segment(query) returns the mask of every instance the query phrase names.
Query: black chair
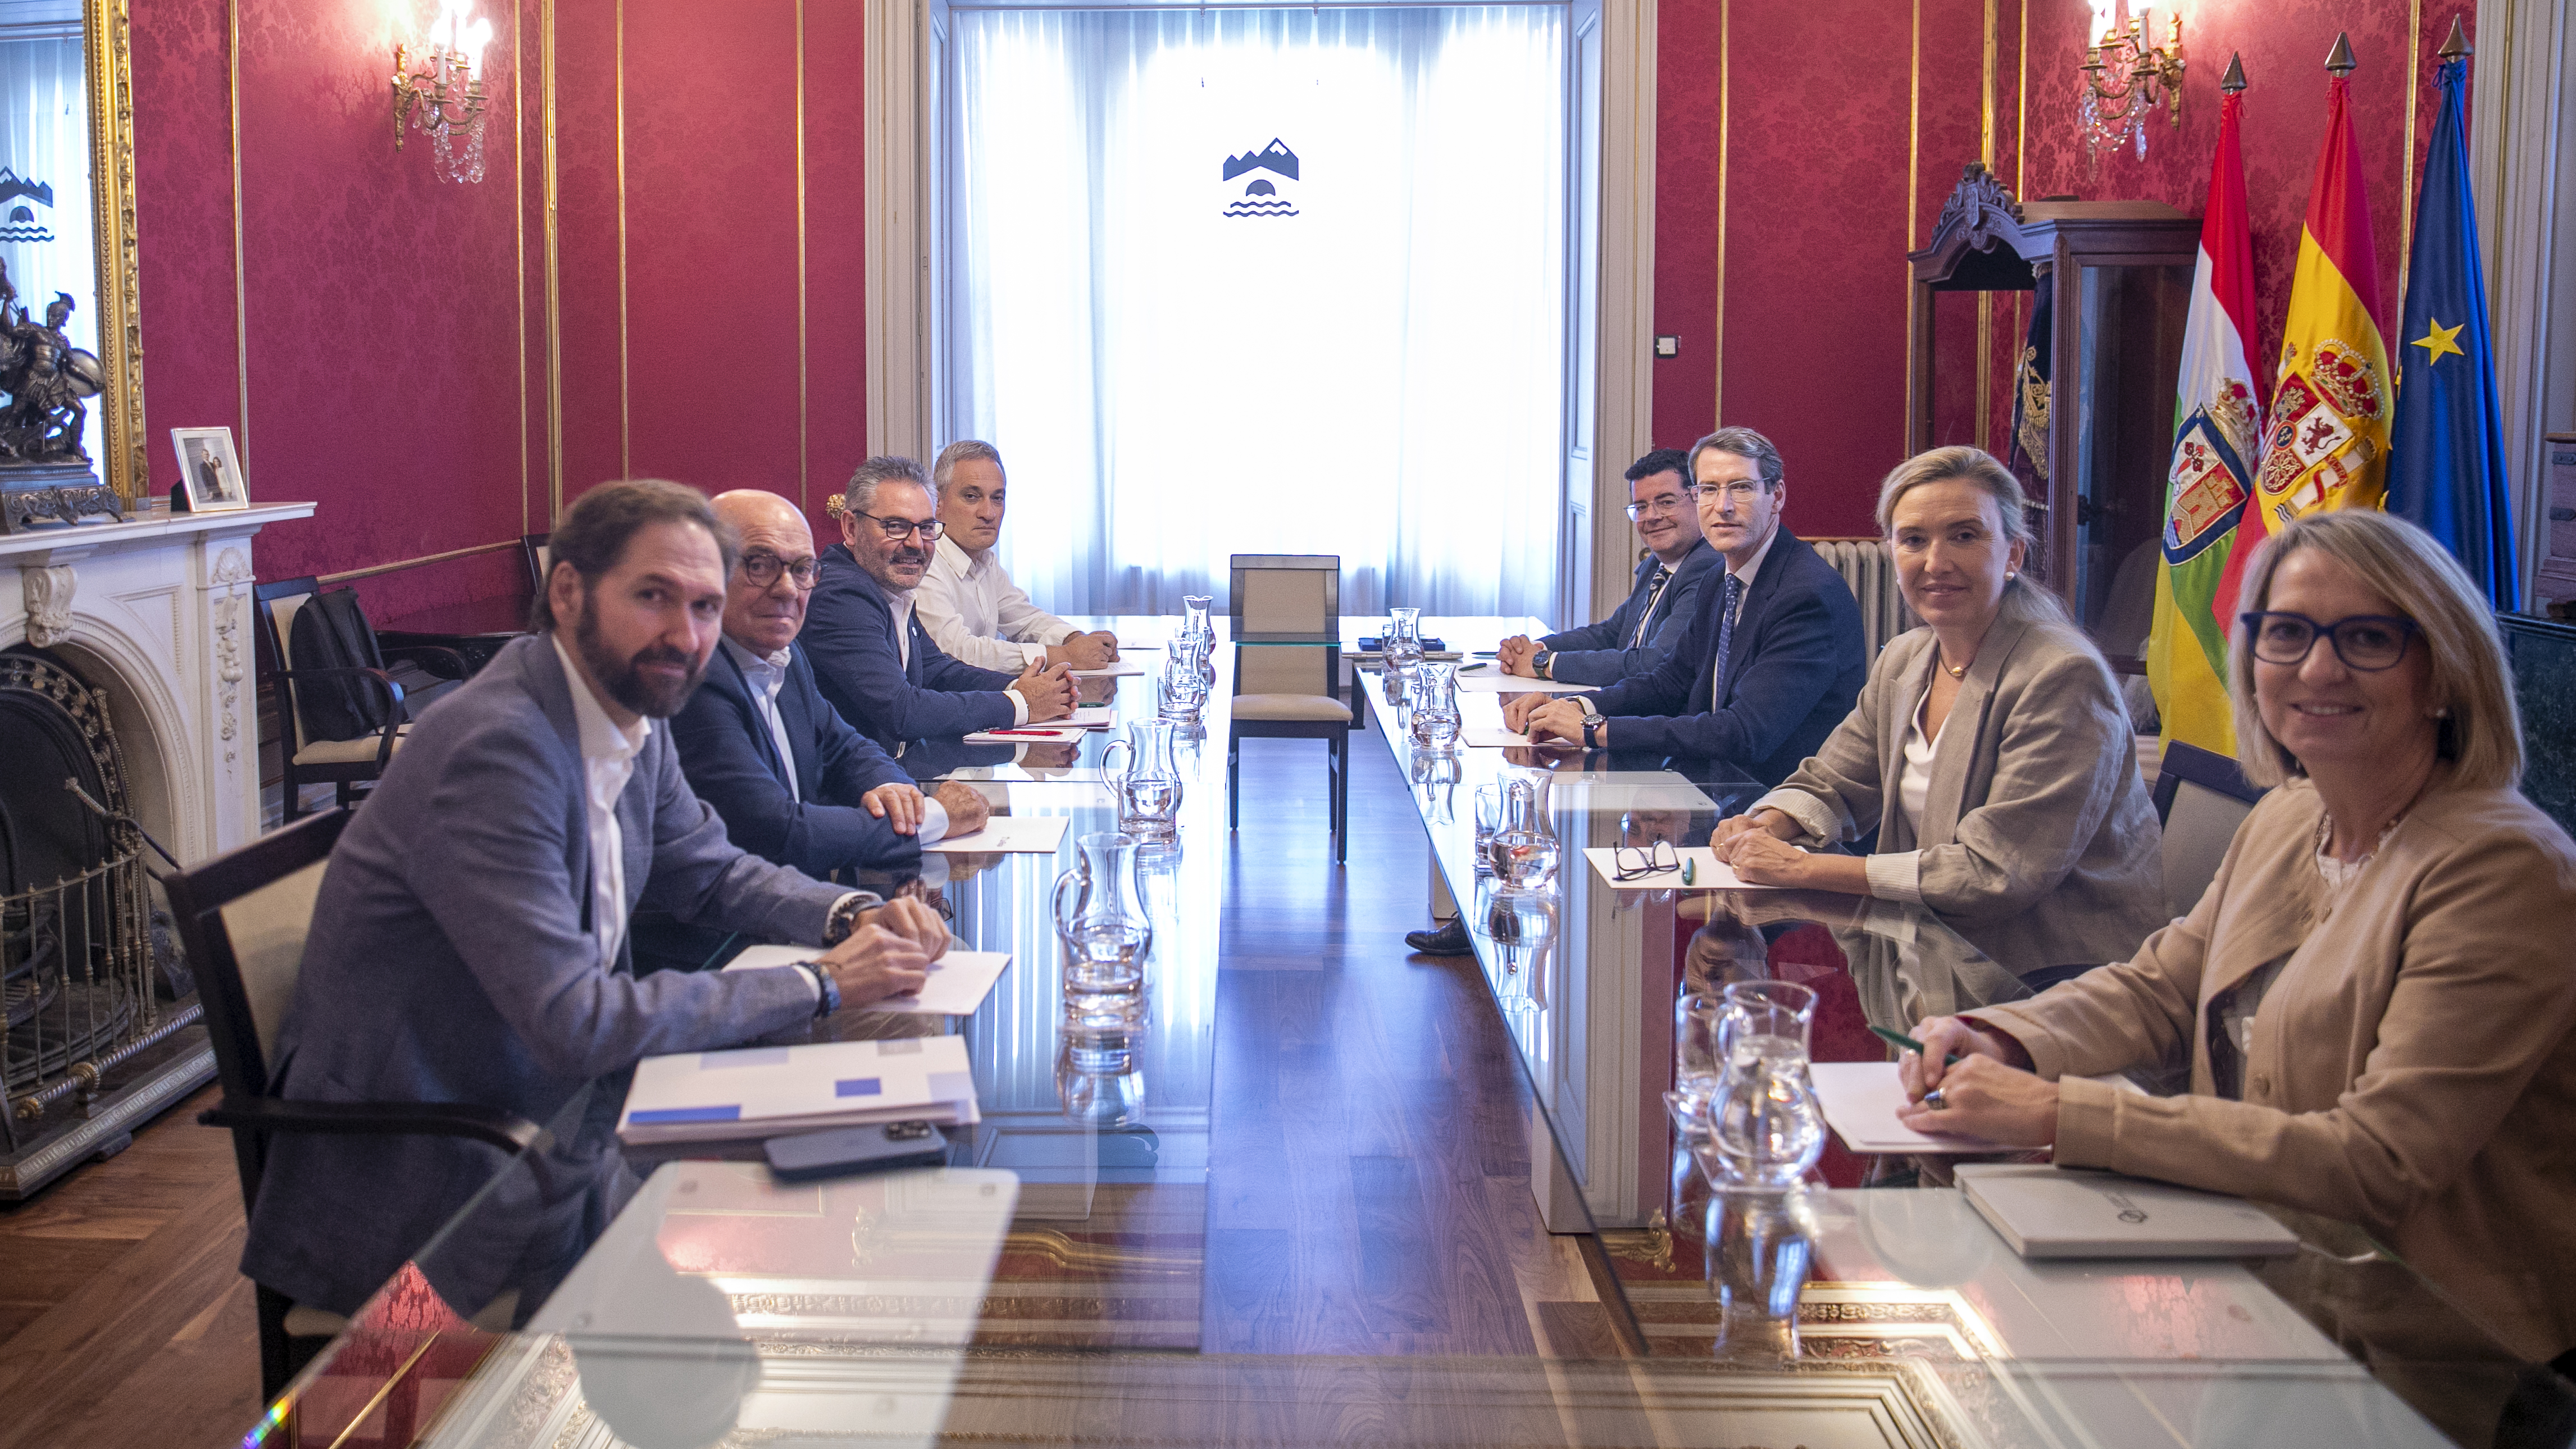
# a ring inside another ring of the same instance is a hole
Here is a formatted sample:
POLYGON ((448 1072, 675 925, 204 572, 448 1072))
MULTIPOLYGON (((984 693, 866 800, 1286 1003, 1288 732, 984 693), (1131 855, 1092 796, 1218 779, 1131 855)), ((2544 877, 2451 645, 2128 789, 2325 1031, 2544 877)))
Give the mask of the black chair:
POLYGON ((2246 781, 2235 759, 2178 741, 2164 746, 2152 798, 2163 828, 2162 853, 2168 909, 2175 916, 2187 915, 2205 892, 2221 862, 2238 826, 2267 791, 2246 781))
MULTIPOLYGON (((199 1123, 231 1129, 246 1214, 258 1202, 268 1137, 283 1132, 381 1136, 433 1135, 474 1139, 516 1154, 536 1145, 543 1135, 535 1123, 477 1104, 404 1102, 333 1103, 290 1101, 273 1096, 268 1053, 294 992, 310 920, 331 849, 351 816, 339 809, 327 811, 163 880, 182 946, 195 975, 223 1095, 220 1104, 198 1115, 199 1123)), ((334 1315, 295 1306, 285 1295, 255 1284, 264 1402, 275 1402, 292 1376, 345 1324, 334 1315)))
POLYGON ((1235 665, 1228 751, 1229 831, 1237 827, 1239 810, 1239 744, 1243 737, 1321 739, 1328 741, 1329 811, 1334 861, 1345 860, 1347 815, 1348 743, 1354 712, 1341 696, 1337 556, 1291 555, 1232 555, 1229 606, 1235 665))
POLYGON ((318 579, 309 576, 256 585, 254 591, 261 629, 275 670, 285 737, 281 744, 283 775, 283 820, 291 822, 302 816, 301 791, 307 783, 335 783, 340 806, 354 805, 359 799, 356 787, 380 778, 417 711, 471 674, 469 662, 455 649, 425 645, 377 649, 385 666, 297 667, 292 651, 294 615, 320 592, 318 579), (351 679, 376 692, 388 717, 383 727, 354 739, 309 738, 297 697, 299 685, 351 679))

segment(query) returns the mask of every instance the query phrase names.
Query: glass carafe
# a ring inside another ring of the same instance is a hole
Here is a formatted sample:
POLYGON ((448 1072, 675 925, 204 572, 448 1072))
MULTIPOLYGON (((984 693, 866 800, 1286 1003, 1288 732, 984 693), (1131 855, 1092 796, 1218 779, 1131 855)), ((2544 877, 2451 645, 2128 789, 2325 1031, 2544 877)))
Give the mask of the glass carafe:
POLYGON ((1421 659, 1423 652, 1419 627, 1419 608, 1391 608, 1390 622, 1382 642, 1382 650, 1386 666, 1391 673, 1402 675, 1421 659))
POLYGON ((1704 1269, 1720 1313, 1713 1337, 1713 1356, 1718 1362, 1770 1368, 1797 1360, 1799 1349, 1797 1308, 1813 1265, 1817 1225, 1802 1192, 1722 1191, 1711 1192, 1703 1221, 1704 1269))
POLYGON ((1413 669, 1414 708, 1408 725, 1415 747, 1438 752, 1450 752, 1457 747, 1461 726, 1454 665, 1446 662, 1424 662, 1413 669))
POLYGON ((1524 775, 1500 780, 1502 823, 1492 838, 1492 850, 1499 889, 1512 892, 1541 892, 1552 884, 1558 864, 1559 847, 1548 812, 1547 793, 1540 782, 1524 775))
POLYGON ((1185 595, 1182 600, 1184 607, 1180 638, 1203 646, 1214 642, 1211 615, 1212 597, 1204 595, 1185 595))
POLYGON ((1208 686, 1201 672, 1201 659, 1194 646, 1176 642, 1166 657, 1166 663, 1156 682, 1157 712, 1162 719, 1176 723, 1197 720, 1206 701, 1208 686))
POLYGON ((1111 741, 1102 752, 1103 778, 1116 800, 1119 829, 1140 842, 1168 842, 1175 838, 1182 783, 1172 755, 1173 724, 1163 719, 1131 721, 1126 739, 1111 741), (1119 765, 1110 763, 1123 750, 1119 765))
POLYGON ((1708 1157, 1702 1163, 1716 1185, 1776 1191, 1794 1185, 1823 1154, 1826 1125, 1811 1081, 1809 1043, 1817 996, 1811 989, 1784 981, 1737 982, 1724 988, 1718 1042, 1724 1059, 1723 1076, 1709 1107, 1708 1157))
POLYGON ((1143 980, 1144 962, 1152 937, 1150 921, 1137 894, 1135 876, 1138 839, 1126 833, 1100 832, 1079 836, 1080 859, 1055 879, 1052 906, 1064 954, 1064 991, 1069 1015, 1122 1014, 1132 1009, 1143 980))

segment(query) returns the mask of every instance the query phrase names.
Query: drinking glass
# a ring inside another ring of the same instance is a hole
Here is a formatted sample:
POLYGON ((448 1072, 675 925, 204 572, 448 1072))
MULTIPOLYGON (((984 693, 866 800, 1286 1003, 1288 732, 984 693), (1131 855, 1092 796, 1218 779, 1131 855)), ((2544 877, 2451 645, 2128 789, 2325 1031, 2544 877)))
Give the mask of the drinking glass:
POLYGON ((1794 1362, 1799 1354, 1797 1312, 1800 1296, 1811 1271, 1817 1226, 1802 1193, 1713 1191, 1704 1212, 1704 1263, 1709 1287, 1720 1309, 1712 1350, 1717 1361, 1747 1366, 1773 1367, 1794 1362))
POLYGON ((1706 993, 1684 993, 1677 998, 1675 1009, 1675 1084, 1668 1100, 1676 1115, 1676 1125, 1686 1136, 1704 1136, 1707 1130, 1707 1108, 1720 1089, 1726 1063, 1718 1040, 1726 1006, 1718 995, 1706 993))
POLYGON ((1197 719, 1205 703, 1206 689, 1193 656, 1182 651, 1169 655, 1156 683, 1157 711, 1161 718, 1175 723, 1197 719))
POLYGON ((1141 1058, 1145 1014, 1140 1009, 1127 1018, 1071 1015, 1062 1023, 1054 1079, 1065 1118, 1097 1129, 1130 1126, 1143 1118, 1146 1088, 1141 1058))
POLYGON ((1478 786, 1473 793, 1474 829, 1474 870, 1477 875, 1488 876, 1496 874, 1496 863, 1492 855, 1492 842, 1501 821, 1500 793, 1495 785, 1478 786))
POLYGON ((1725 1066, 1718 1092, 1708 1108, 1710 1156, 1703 1164, 1715 1184, 1777 1191, 1794 1185, 1823 1153, 1826 1128, 1809 1072, 1809 1040, 1817 997, 1812 989, 1783 981, 1738 982, 1725 988, 1718 1042, 1725 1066))
POLYGON ((1110 742, 1101 753, 1103 778, 1117 804, 1119 830, 1141 845, 1169 842, 1176 838, 1178 808, 1183 786, 1172 757, 1173 724, 1158 719, 1131 721, 1126 738, 1110 742))
POLYGON ((1184 607, 1181 637, 1204 644, 1213 642, 1213 632, 1210 612, 1213 597, 1206 595, 1185 595, 1182 600, 1184 607))

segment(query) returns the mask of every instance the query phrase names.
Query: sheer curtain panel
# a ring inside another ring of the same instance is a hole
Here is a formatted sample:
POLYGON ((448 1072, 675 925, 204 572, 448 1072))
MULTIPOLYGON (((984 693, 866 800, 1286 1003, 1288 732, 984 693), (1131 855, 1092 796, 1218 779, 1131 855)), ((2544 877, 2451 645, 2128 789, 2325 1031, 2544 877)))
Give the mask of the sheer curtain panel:
POLYGON ((1010 462, 1013 518, 1001 545, 1013 575, 1057 612, 1175 612, 1183 592, 1220 592, 1231 552, 1340 554, 1345 611, 1371 613, 1395 602, 1437 613, 1551 613, 1564 456, 1565 24, 1561 6, 1467 8, 1099 12, 956 9, 949 43, 944 410, 950 434, 990 439, 1010 462))

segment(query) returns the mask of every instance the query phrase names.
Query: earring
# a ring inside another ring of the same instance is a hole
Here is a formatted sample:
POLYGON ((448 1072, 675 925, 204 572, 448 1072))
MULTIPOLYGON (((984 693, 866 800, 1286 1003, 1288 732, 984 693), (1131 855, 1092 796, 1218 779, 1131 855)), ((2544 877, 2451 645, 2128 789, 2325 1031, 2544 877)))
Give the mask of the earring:
POLYGON ((2017 572, 2013 571, 2008 571, 2006 575, 2007 582, 2014 581, 2017 577, 2017 572))
POLYGON ((2451 712, 2447 706, 2434 708, 2430 713, 2430 717, 2437 720, 2448 720, 2451 716, 2451 712))

